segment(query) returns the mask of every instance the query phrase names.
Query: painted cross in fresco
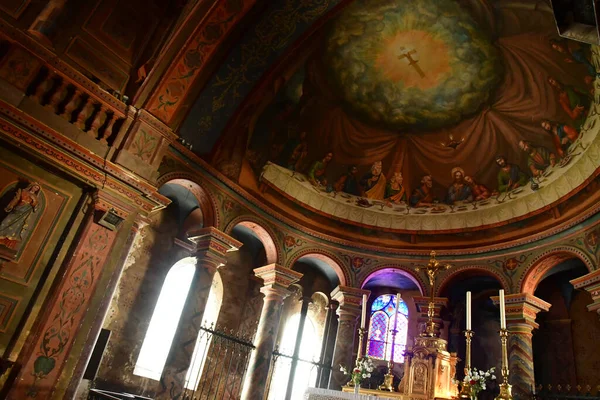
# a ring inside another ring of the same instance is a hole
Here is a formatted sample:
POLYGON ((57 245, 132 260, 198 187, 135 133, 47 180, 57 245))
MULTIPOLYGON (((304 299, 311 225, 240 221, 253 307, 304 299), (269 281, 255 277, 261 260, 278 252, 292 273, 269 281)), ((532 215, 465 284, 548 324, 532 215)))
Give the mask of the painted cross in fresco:
POLYGON ((414 49, 409 51, 407 51, 402 47, 401 49, 404 53, 399 56, 398 59, 402 59, 406 58, 407 59, 409 63, 408 65, 413 67, 418 74, 419 74, 421 78, 424 78, 425 76, 424 72, 418 64, 418 60, 414 59, 412 55, 418 52, 416 51, 418 50, 414 49))

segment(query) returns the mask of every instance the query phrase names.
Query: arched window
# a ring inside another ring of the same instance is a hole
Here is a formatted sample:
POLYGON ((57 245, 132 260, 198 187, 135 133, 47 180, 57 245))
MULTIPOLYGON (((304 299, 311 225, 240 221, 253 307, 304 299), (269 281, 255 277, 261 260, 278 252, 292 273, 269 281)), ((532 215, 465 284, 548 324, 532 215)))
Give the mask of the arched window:
POLYGON ((371 307, 371 314, 368 335, 367 355, 376 359, 389 360, 391 356, 392 345, 394 348, 394 362, 401 363, 405 360, 403 355, 406 345, 408 326, 408 309, 406 304, 401 298, 396 317, 396 327, 397 333, 393 344, 391 331, 394 326, 394 313, 396 306, 396 295, 381 295, 375 299, 371 307))
POLYGON ((196 258, 189 257, 179 261, 171 268, 166 277, 163 285, 145 337, 134 370, 134 374, 156 380, 160 379, 186 301, 196 268, 196 258))
MULTIPOLYGON (((198 387, 206 360, 207 351, 211 343, 212 335, 209 335, 204 329, 200 329, 192 357, 191 364, 186 374, 185 385, 186 389, 194 390, 198 387)), ((221 277, 217 270, 214 276, 202 319, 203 325, 207 327, 216 326, 223 299, 223 285, 221 277)))

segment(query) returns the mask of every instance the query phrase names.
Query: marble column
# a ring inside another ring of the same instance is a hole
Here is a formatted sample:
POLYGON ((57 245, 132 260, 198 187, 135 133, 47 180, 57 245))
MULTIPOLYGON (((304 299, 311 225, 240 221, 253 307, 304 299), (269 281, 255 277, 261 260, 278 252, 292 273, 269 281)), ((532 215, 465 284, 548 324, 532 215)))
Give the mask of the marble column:
POLYGON ((185 396, 185 378, 189 367, 200 329, 205 308, 214 276, 218 269, 226 263, 225 253, 235 251, 241 247, 241 243, 216 229, 212 227, 208 227, 187 233, 190 243, 175 239, 177 244, 187 249, 190 255, 197 258, 196 270, 171 348, 161 379, 163 390, 158 393, 155 398, 163 400, 179 399, 185 396))
MULTIPOLYGON (((509 332, 508 345, 509 382, 512 386, 512 393, 515 400, 528 399, 532 397, 532 389, 535 384, 532 339, 532 330, 539 327, 535 320, 537 313, 541 311, 548 311, 552 305, 534 296, 524 293, 519 294, 505 295, 507 328, 509 332)), ((496 295, 491 298, 498 305, 499 299, 496 295)))
MULTIPOLYGON (((442 308, 448 306, 448 299, 441 297, 434 297, 434 316, 433 320, 435 324, 435 331, 437 338, 444 332, 442 339, 448 340, 448 329, 442 331, 441 329, 444 325, 444 323, 440 316, 442 308)), ((413 298, 417 310, 419 314, 417 321, 419 327, 418 332, 419 335, 425 331, 425 325, 428 320, 428 313, 430 298, 428 297, 416 296, 413 298)))
POLYGON ((50 0, 48 3, 36 18, 28 30, 29 33, 45 45, 52 48, 52 41, 59 25, 59 21, 64 11, 67 0, 50 0))
POLYGON ((583 289, 589 292, 592 298, 593 302, 587 306, 588 310, 592 312, 596 312, 600 316, 600 268, 579 278, 574 279, 569 282, 574 286, 575 289, 583 289))
MULTIPOLYGON (((329 384, 329 389, 338 390, 348 382, 349 378, 344 375, 340 370, 340 364, 351 369, 355 363, 355 349, 354 340, 360 321, 362 296, 365 294, 369 295, 371 292, 351 287, 343 286, 338 286, 331 294, 331 299, 339 303, 339 307, 337 311, 338 319, 338 326, 333 354, 332 369, 329 384)), ((367 334, 364 335, 363 349, 366 344, 367 334)))
POLYGON ((111 230, 98 223, 101 217, 109 208, 124 219, 130 210, 118 209, 110 203, 112 198, 104 192, 96 192, 77 236, 74 240, 70 256, 66 258, 56 279, 56 286, 46 300, 35 326, 17 360, 16 364, 21 366, 15 381, 5 398, 19 400, 28 398, 47 399, 54 397, 57 382, 66 364, 73 345, 79 333, 90 303, 96 292, 97 287, 103 273, 110 264, 111 254, 120 229, 111 230))
POLYGON ((255 349, 252 353, 242 390, 241 400, 263 400, 265 394, 272 357, 280 323, 283 301, 290 293, 287 288, 300 279, 302 274, 276 264, 272 264, 253 270, 256 276, 263 279, 264 285, 260 290, 265 295, 255 341, 255 349))

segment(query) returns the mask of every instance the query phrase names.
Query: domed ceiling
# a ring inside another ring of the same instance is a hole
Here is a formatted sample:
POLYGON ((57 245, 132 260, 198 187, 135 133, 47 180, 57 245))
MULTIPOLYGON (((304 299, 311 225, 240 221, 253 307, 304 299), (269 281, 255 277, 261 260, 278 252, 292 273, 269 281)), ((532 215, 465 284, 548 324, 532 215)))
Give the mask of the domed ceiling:
MULTIPOLYGON (((199 132, 207 123, 209 103, 218 110, 223 97, 201 95, 181 131, 222 172, 272 205, 294 204, 283 209, 357 226, 401 232, 441 232, 497 226, 532 216, 578 191, 595 174, 599 162, 593 83, 596 75, 590 46, 559 40, 549 6, 541 1, 483 0, 353 1, 331 11, 334 1, 307 1, 302 12, 291 9, 286 2, 276 2, 249 31, 262 41, 278 37, 279 51, 284 47, 274 25, 264 22, 275 17, 296 25, 287 36, 289 48, 272 64, 264 63, 262 77, 248 96, 231 95, 232 102, 241 104, 219 133, 199 132), (323 14, 318 23, 301 25, 303 11, 307 21, 323 14)), ((252 81, 243 57, 256 48, 251 40, 241 43, 204 92, 230 90, 233 70, 252 81)))

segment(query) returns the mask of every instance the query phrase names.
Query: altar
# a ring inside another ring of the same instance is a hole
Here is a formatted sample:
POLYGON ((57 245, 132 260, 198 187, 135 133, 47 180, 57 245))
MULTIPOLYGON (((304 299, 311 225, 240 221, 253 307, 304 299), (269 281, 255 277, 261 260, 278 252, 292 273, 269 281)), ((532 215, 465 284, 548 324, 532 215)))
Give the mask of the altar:
POLYGON ((314 388, 308 388, 305 393, 304 400, 384 400, 401 399, 403 396, 399 393, 393 393, 367 389, 361 389, 361 394, 354 394, 351 387, 352 392, 346 392, 347 388, 344 388, 344 392, 331 390, 314 388))

